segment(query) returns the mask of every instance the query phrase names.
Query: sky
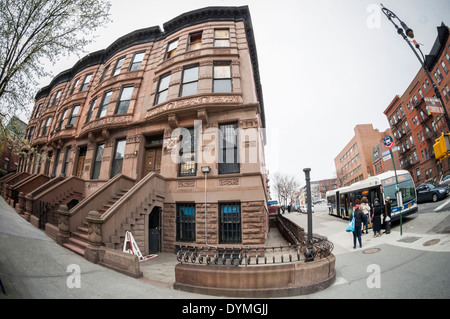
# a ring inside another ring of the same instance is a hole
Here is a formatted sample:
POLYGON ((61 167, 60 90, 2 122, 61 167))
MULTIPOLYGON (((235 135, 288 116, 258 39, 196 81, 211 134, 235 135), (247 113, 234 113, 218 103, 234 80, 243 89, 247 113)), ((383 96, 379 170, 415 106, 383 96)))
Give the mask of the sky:
MULTIPOLYGON (((164 23, 186 12, 209 6, 249 6, 255 36, 266 118, 267 134, 267 143, 265 148, 266 164, 270 176, 277 172, 294 175, 301 184, 305 184, 304 168, 311 168, 311 181, 336 177, 334 159, 354 135, 354 127, 358 124, 371 124, 382 132, 389 128, 387 119, 383 112, 396 95, 402 95, 421 67, 420 63, 407 44, 380 10, 380 3, 368 0, 246 0, 178 0, 164 1, 132 0, 112 0, 111 15, 112 22, 96 31, 94 43, 84 49, 89 53, 106 48, 121 36, 138 29, 159 25, 162 29, 164 23)), ((450 0, 383 0, 383 5, 394 13, 412 28, 424 54, 429 54, 437 35, 436 27, 443 23, 450 25, 450 0)), ((72 67, 80 57, 73 56, 50 67, 54 75, 72 67)), ((49 84, 52 78, 42 78, 40 88, 49 84)))

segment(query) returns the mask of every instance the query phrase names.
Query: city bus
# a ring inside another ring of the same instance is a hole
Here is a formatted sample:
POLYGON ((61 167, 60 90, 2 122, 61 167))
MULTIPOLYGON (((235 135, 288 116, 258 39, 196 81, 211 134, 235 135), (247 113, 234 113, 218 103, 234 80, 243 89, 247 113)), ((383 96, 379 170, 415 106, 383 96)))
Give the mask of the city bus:
POLYGON ((364 196, 368 198, 369 204, 372 209, 374 201, 377 197, 383 206, 386 197, 390 197, 391 207, 391 220, 395 220, 400 218, 400 211, 403 217, 418 211, 416 191, 413 179, 408 171, 404 170, 397 170, 398 187, 400 191, 397 197, 397 183, 394 171, 390 171, 371 177, 348 186, 332 190, 326 193, 328 210, 330 215, 334 215, 346 219, 352 214, 356 199, 360 199, 364 196))

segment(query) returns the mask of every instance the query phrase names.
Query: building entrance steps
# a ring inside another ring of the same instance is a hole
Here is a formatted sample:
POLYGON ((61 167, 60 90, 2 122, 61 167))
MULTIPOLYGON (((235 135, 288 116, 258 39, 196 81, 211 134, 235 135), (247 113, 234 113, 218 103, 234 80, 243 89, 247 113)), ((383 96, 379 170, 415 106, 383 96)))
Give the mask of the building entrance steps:
MULTIPOLYGON (((68 242, 63 244, 63 246, 82 256, 84 256, 85 251, 89 244, 88 239, 88 223, 85 221, 82 226, 77 226, 77 232, 72 232, 68 241, 68 242)), ((103 214, 112 206, 123 196, 127 193, 129 189, 122 189, 117 193, 113 196, 112 196, 110 200, 105 203, 102 203, 102 207, 98 209, 99 214, 103 214)))

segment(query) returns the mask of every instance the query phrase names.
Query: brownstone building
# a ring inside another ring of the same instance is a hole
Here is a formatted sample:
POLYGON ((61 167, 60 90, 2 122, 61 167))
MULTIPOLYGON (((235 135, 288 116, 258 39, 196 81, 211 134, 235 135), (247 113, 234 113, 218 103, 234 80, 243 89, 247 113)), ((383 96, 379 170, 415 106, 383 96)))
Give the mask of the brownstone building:
POLYGON ((434 155, 433 145, 442 132, 450 131, 445 122, 441 106, 433 103, 430 98, 436 98, 432 83, 437 85, 448 113, 450 109, 450 78, 449 74, 450 62, 450 49, 449 28, 443 24, 437 28, 438 34, 430 54, 426 55, 425 66, 431 76, 430 80, 422 66, 401 97, 396 95, 384 112, 390 124, 396 144, 399 150, 400 167, 409 171, 417 184, 431 179, 438 180, 445 174, 450 172, 449 157, 439 162, 434 155))
POLYGON ((68 206, 68 212, 60 211, 59 225, 54 217, 47 217, 46 230, 61 243, 86 256, 93 245, 121 250, 126 232, 130 230, 143 254, 161 251, 172 252, 180 245, 213 245, 217 246, 264 245, 268 230, 267 187, 264 154, 265 135, 262 129, 265 125, 263 98, 259 75, 257 54, 249 10, 245 7, 210 7, 186 13, 164 24, 164 32, 158 26, 137 30, 118 39, 106 49, 87 55, 68 70, 61 73, 37 93, 35 106, 27 128, 27 136, 37 151, 22 158, 18 169, 30 180, 33 175, 36 184, 11 200, 18 210, 33 223, 43 225, 42 215, 35 213, 36 203, 44 203, 54 211, 62 205, 68 206))

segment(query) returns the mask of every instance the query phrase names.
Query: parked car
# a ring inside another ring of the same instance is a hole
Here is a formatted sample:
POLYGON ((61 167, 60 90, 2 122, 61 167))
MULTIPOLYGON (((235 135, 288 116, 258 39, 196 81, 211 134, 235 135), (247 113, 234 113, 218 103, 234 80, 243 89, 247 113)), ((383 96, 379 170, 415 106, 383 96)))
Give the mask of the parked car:
POLYGON ((445 175, 439 184, 439 186, 445 186, 450 187, 450 175, 446 175, 446 177, 445 175))
POLYGON ((444 198, 448 195, 449 191, 447 187, 448 186, 441 186, 437 184, 433 183, 426 183, 419 185, 416 189, 417 197, 417 201, 420 202, 431 201, 435 202, 444 198))
MULTIPOLYGON (((300 205, 300 210, 298 210, 302 213, 307 213, 307 209, 308 209, 307 205, 300 205)), ((314 213, 314 205, 312 205, 311 210, 312 208, 312 213, 314 213)))

